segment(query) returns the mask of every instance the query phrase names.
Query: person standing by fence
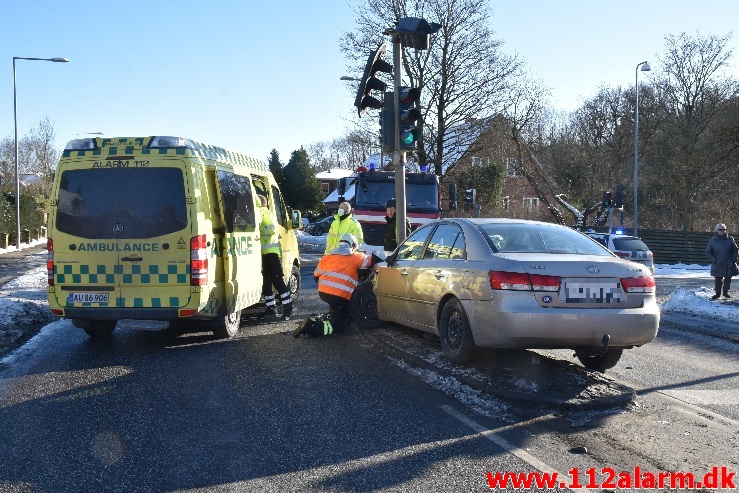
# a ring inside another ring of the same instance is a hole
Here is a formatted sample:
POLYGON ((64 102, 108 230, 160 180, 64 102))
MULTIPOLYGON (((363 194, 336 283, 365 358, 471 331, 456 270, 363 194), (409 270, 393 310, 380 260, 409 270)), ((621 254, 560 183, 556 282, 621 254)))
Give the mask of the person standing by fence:
POLYGON ((729 236, 726 231, 726 224, 720 223, 716 225, 714 234, 710 239, 706 248, 706 252, 711 260, 711 265, 710 274, 715 278, 715 294, 711 299, 716 301, 722 294, 726 298, 731 298, 729 291, 731 284, 731 278, 738 274, 736 264, 739 251, 733 237, 729 236))

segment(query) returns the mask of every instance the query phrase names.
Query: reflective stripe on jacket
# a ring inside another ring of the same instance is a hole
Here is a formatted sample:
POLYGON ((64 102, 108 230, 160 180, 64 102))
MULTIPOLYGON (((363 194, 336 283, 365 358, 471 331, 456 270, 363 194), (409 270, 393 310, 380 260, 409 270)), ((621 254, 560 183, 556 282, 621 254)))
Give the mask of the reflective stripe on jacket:
POLYGON ((357 252, 351 253, 343 253, 350 252, 348 247, 344 249, 339 248, 321 258, 314 272, 314 276, 318 278, 318 291, 324 293, 340 297, 348 300, 358 284, 358 269, 369 267, 371 262, 371 256, 357 252))
POLYGON ((261 253, 263 254, 275 253, 280 254, 280 247, 276 227, 277 222, 274 216, 268 208, 264 207, 260 207, 259 210, 261 215, 260 230, 261 253))

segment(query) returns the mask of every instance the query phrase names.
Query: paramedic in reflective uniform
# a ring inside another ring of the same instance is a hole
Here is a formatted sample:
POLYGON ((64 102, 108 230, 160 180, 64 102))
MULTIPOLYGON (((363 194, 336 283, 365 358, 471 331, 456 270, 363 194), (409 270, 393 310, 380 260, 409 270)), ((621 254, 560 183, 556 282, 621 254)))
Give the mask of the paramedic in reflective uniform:
POLYGON ((339 333, 347 329, 349 324, 349 309, 351 296, 358 283, 358 269, 371 267, 371 256, 356 251, 358 245, 357 240, 352 234, 343 234, 340 239, 336 248, 321 258, 314 272, 314 278, 318 284, 319 297, 328 304, 330 309, 328 320, 304 319, 292 334, 296 337, 305 334, 312 336, 330 335, 335 332, 339 333))
POLYGON ((280 256, 280 247, 276 227, 277 221, 269 209, 267 197, 258 194, 260 202, 259 212, 261 216, 260 229, 260 236, 262 260, 262 269, 263 283, 262 292, 267 308, 267 314, 276 314, 276 302, 273 285, 276 290, 283 308, 283 319, 289 320, 292 310, 291 294, 284 280, 280 256))
POLYGON ((342 202, 339 206, 337 213, 334 217, 334 221, 331 223, 327 237, 325 252, 326 255, 337 247, 341 236, 348 233, 354 236, 358 245, 362 243, 363 239, 363 234, 361 226, 357 220, 353 215, 351 205, 347 202, 342 202))

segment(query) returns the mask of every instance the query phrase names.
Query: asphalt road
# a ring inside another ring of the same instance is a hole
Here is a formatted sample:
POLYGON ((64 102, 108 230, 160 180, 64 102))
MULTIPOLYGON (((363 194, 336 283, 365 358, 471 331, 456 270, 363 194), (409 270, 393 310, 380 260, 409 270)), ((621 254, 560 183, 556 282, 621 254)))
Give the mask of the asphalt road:
POLYGON ((44 265, 46 258, 42 253, 46 252, 46 244, 38 245, 23 250, 10 252, 0 255, 0 287, 33 269, 44 265))
POLYGON ((567 360, 570 356, 526 351, 488 353, 477 365, 456 368, 442 360, 437 343, 396 326, 317 339, 294 339, 290 333, 300 318, 326 308, 316 296, 311 272, 317 257, 306 254, 302 274, 303 290, 292 322, 245 317, 240 333, 231 340, 216 340, 208 333, 177 334, 136 330, 121 324, 109 341, 95 341, 65 320, 46 326, 35 340, 9 357, 0 377, 0 491, 77 492, 122 491, 487 491, 487 471, 568 470, 587 467, 701 472, 713 463, 739 469, 739 426, 716 396, 737 391, 736 344, 699 332, 667 326, 655 342, 626 354, 622 363, 604 377, 567 360), (694 399, 713 395, 717 402, 709 406, 694 399), (674 392, 709 390, 678 396, 674 392))

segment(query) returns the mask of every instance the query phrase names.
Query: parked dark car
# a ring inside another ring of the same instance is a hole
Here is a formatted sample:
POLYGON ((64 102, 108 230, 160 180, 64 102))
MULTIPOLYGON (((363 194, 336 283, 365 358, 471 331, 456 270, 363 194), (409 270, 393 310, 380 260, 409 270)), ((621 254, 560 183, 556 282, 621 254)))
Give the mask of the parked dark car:
POLYGON ((334 219, 334 216, 329 216, 312 223, 307 226, 305 231, 310 234, 314 236, 320 236, 329 231, 330 226, 334 219))

